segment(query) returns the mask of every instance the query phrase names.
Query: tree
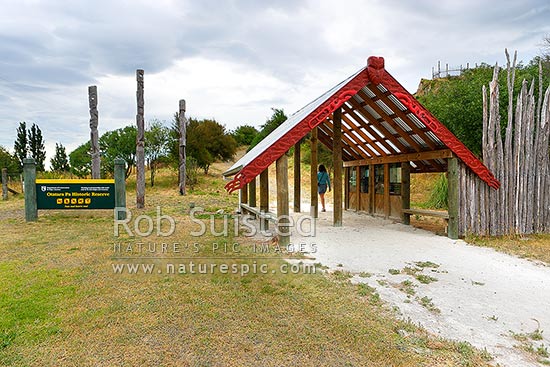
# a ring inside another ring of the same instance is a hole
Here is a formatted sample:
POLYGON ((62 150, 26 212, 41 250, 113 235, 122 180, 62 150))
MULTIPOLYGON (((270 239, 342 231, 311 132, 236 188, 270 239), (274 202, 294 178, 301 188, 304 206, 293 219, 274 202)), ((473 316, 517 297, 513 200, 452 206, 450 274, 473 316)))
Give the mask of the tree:
POLYGON ((31 155, 34 159, 36 163, 36 167, 37 171, 44 171, 45 169, 44 162, 45 164, 46 155, 44 141, 41 130, 37 125, 33 123, 32 127, 28 131, 28 144, 29 150, 31 155))
POLYGON ((266 137, 279 126, 285 121, 287 120, 287 117, 282 109, 278 109, 272 108, 273 113, 272 115, 261 128, 260 132, 256 134, 256 135, 251 142, 248 150, 250 150, 266 137))
POLYGON ((239 146, 250 145, 255 137, 259 131, 254 127, 250 125, 242 125, 235 129, 231 134, 239 146))
MULTIPOLYGON (((482 63, 478 68, 467 70, 460 76, 429 80, 422 80, 415 97, 476 155, 481 156, 482 132, 482 86, 487 85, 492 79, 493 67, 482 63)), ((539 58, 535 58, 525 66, 520 63, 517 67, 514 89, 514 96, 518 95, 523 80, 538 80, 538 62, 539 58)), ((507 121, 508 92, 506 86, 506 69, 501 69, 499 74, 500 106, 500 113, 503 122, 507 121)), ((548 85, 550 77, 547 73, 543 75, 544 85, 548 85)), ((503 131, 507 128, 505 122, 502 127, 503 131)))
POLYGON ((91 157, 90 152, 91 148, 90 141, 88 141, 78 147, 73 151, 69 154, 70 166, 71 172, 75 175, 79 177, 85 177, 91 174, 91 157))
POLYGON ((67 172, 71 169, 70 168, 69 163, 65 147, 61 144, 56 143, 55 151, 55 155, 50 162, 51 166, 52 171, 67 172))
POLYGON ((27 157, 28 151, 28 142, 27 135, 26 122, 19 122, 19 126, 17 129, 17 136, 16 140, 14 144, 14 153, 16 158, 18 162, 19 170, 21 173, 23 165, 23 160, 27 157))
POLYGON ((154 180, 157 167, 160 160, 168 155, 170 142, 170 130, 159 121, 157 119, 150 122, 148 129, 145 132, 145 154, 150 170, 150 174, 151 186, 154 186, 154 180))
POLYGON ((135 165, 136 151, 136 142, 137 130, 135 126, 132 125, 107 132, 101 136, 99 141, 102 154, 102 170, 103 174, 112 176, 114 173, 114 160, 117 158, 122 158, 126 164, 126 177, 128 177, 135 165))
POLYGON ((9 154, 11 153, 4 148, 5 147, 0 146, 0 169, 3 168, 7 168, 8 172, 8 175, 13 177, 17 175, 16 174, 20 172, 18 159, 15 155, 9 154))
POLYGON ((225 127, 214 120, 207 119, 201 120, 190 118, 187 127, 187 155, 193 157, 197 161, 197 165, 204 170, 205 174, 208 174, 209 168, 212 163, 217 160, 226 161, 232 158, 236 151, 237 144, 232 136, 226 133, 225 127))

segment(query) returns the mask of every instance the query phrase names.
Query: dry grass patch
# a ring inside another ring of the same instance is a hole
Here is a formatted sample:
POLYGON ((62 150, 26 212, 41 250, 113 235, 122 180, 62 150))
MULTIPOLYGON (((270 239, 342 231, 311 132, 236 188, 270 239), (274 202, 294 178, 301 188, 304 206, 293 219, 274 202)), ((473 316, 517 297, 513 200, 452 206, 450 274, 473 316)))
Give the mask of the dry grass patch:
POLYGON ((500 251, 523 258, 542 261, 550 265, 550 234, 535 234, 537 235, 519 236, 487 237, 477 237, 471 236, 466 238, 466 242, 479 246, 486 247, 490 247, 500 251))
MULTIPOLYGON (((113 252, 113 244, 117 241, 162 242, 157 238, 133 239, 129 236, 113 237, 112 214, 108 211, 42 211, 36 223, 25 223, 22 216, 0 215, 0 230, 3 235, 0 245, 1 310, 11 310, 0 314, 0 364, 12 366, 122 366, 152 365, 175 366, 291 366, 348 365, 434 366, 485 365, 483 354, 471 348, 458 348, 455 343, 434 338, 416 326, 397 320, 372 289, 350 284, 345 273, 335 276, 339 281, 327 277, 320 269, 314 274, 213 274, 114 274, 112 265, 120 255, 113 252)), ((189 235, 191 223, 188 213, 189 204, 228 211, 236 206, 236 197, 223 193, 221 178, 206 176, 198 187, 186 197, 178 196, 169 173, 157 174, 158 185, 147 193, 147 208, 132 214, 155 213, 157 204, 178 223, 176 232, 163 242, 193 243, 198 240, 189 235)), ((214 253, 210 244, 221 239, 207 235, 199 239, 201 245, 198 252, 184 252, 185 259, 170 259, 174 254, 156 254, 155 266, 162 267, 167 262, 181 262, 200 257, 207 262, 251 265, 255 262, 264 262, 273 270, 286 263, 281 259, 251 253, 250 248, 254 240, 242 237, 228 237, 227 242, 240 242, 240 255, 214 253)), ((0 213, 22 209, 22 200, 0 205, 0 213)), ((133 207, 134 197, 129 189, 128 206, 133 207)), ((147 262, 138 255, 134 262, 147 262)))

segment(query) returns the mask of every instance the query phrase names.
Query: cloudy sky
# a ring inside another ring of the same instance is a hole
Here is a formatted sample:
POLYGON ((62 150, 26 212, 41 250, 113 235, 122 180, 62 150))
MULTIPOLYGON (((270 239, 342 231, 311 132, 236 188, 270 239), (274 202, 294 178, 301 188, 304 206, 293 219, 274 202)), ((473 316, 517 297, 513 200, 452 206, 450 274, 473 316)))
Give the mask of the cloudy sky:
POLYGON ((145 69, 145 120, 157 119, 169 121, 182 98, 187 100, 188 115, 201 118, 214 118, 231 129, 245 123, 259 126, 270 116, 272 107, 283 108, 289 115, 364 65, 369 55, 385 56, 387 69, 411 92, 415 91, 421 78, 429 78, 438 60, 451 65, 504 62, 504 47, 518 51, 520 59, 527 61, 540 53, 542 38, 550 33, 550 3, 546 0, 505 1, 465 0, 436 1, 348 0, 344 1, 306 0, 263 1, 257 0, 127 0, 64 1, 58 0, 0 0, 0 145, 12 150, 17 122, 37 123, 44 133, 49 160, 58 141, 70 151, 89 138, 88 85, 98 85, 100 133, 135 122, 135 69, 145 69))

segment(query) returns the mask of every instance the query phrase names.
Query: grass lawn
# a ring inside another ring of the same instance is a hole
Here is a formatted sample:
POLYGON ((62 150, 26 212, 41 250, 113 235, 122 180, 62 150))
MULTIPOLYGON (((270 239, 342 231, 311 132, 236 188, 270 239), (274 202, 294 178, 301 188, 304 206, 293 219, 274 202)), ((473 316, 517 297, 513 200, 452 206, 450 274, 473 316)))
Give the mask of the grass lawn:
POLYGON ((471 236, 466 238, 467 242, 480 246, 487 247, 491 247, 499 251, 511 254, 516 256, 533 260, 538 260, 550 264, 550 234, 533 234, 535 235, 521 236, 485 237, 477 237, 471 236))
POLYGON ((129 182, 128 203, 134 218, 140 214, 155 214, 157 206, 178 221, 175 233, 168 237, 133 238, 126 235, 114 237, 111 211, 40 211, 38 222, 26 223, 23 217, 23 200, 14 198, 0 204, 0 365, 15 366, 284 366, 483 366, 487 356, 465 343, 446 341, 430 335, 410 322, 400 321, 371 289, 350 284, 346 278, 328 274, 318 267, 315 274, 221 274, 160 274, 156 273, 114 274, 113 263, 153 263, 156 269, 164 269, 167 263, 190 261, 253 267, 254 263, 265 263, 271 270, 287 263, 278 255, 252 253, 252 246, 263 241, 275 247, 271 241, 230 234, 228 239, 206 235, 197 239, 189 234, 198 227, 189 217, 189 205, 202 206, 209 213, 222 208, 228 213, 236 207, 237 197, 225 194, 219 170, 214 166, 211 171, 187 197, 176 195, 175 174, 166 170, 159 173, 156 188, 147 187, 146 210, 135 211, 133 185, 129 182), (135 247, 141 242, 147 246, 178 243, 185 259, 173 259, 175 253, 155 251, 155 259, 145 259, 146 252, 136 253, 135 247), (239 243, 239 253, 213 251, 213 243, 239 243), (116 253, 114 243, 122 243, 122 253, 116 253), (123 252, 129 243, 135 251, 123 252), (131 260, 120 260, 120 256, 135 257, 131 260))

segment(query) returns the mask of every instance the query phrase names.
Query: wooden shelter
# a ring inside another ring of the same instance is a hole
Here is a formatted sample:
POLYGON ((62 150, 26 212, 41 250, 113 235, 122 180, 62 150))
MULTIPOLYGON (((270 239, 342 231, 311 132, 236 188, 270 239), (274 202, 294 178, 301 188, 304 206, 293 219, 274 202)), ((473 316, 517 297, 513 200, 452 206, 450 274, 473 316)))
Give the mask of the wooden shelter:
MULTIPOLYGON (((224 173, 226 177, 234 176, 225 188, 230 192, 241 189, 241 206, 243 210, 259 215, 263 222, 274 216, 267 214, 267 167, 277 161, 277 188, 278 216, 288 215, 287 151, 295 145, 295 168, 300 165, 299 141, 310 132, 312 148, 311 167, 312 196, 311 214, 317 216, 316 170, 317 162, 317 141, 321 142, 333 151, 334 175, 334 226, 342 226, 342 209, 353 209, 388 218, 399 218, 408 225, 410 215, 416 212, 410 208, 409 173, 426 172, 448 172, 449 186, 448 235, 453 238, 458 238, 459 202, 459 164, 463 165, 493 189, 498 189, 500 184, 495 177, 479 159, 385 70, 383 57, 370 57, 366 66, 294 114, 224 173), (260 180, 260 207, 256 209, 256 178, 259 174, 264 176, 260 180)), ((299 211, 300 193, 298 180, 295 184, 295 210, 299 211)), ((283 242, 289 242, 282 232, 283 242)))

